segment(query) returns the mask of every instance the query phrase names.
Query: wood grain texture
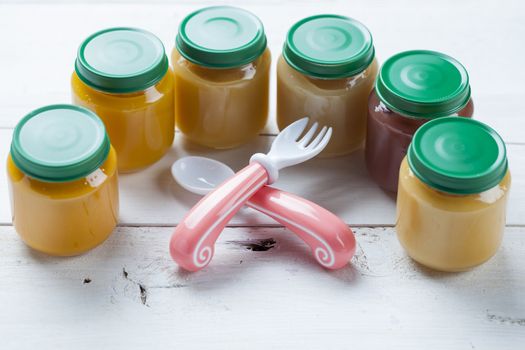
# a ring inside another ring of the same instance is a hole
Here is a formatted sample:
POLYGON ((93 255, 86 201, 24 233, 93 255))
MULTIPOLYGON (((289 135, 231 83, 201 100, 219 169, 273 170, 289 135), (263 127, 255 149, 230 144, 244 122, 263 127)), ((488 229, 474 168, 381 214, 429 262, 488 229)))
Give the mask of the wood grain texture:
POLYGON ((95 349, 100 348, 125 349, 146 347, 198 349, 209 348, 267 349, 272 348, 295 349, 369 348, 412 349, 430 348, 441 349, 511 349, 525 341, 525 301, 523 297, 525 266, 522 262, 525 251, 525 232, 523 228, 507 228, 502 248, 496 256, 483 266, 468 272, 452 274, 433 272, 412 262, 400 248, 392 228, 360 228, 355 230, 359 247, 351 266, 335 272, 328 272, 317 265, 305 245, 282 228, 230 228, 225 231, 218 242, 215 257, 204 271, 192 274, 179 270, 169 258, 167 247, 172 228, 118 228, 106 243, 85 255, 72 258, 53 258, 30 251, 20 240, 11 227, 0 227, 0 270, 2 310, 0 314, 0 334, 3 348, 95 349))

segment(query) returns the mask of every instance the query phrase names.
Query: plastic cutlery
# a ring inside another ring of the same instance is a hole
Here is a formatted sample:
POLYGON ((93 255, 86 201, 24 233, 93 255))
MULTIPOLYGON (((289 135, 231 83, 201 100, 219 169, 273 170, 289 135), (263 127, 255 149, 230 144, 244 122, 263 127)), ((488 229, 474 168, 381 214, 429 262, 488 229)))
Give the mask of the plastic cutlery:
POLYGON ((312 158, 321 152, 329 141, 332 132, 331 128, 323 127, 314 139, 317 128, 317 122, 300 138, 308 123, 308 118, 303 118, 291 124, 280 132, 274 141, 268 154, 257 153, 251 157, 249 165, 241 170, 203 198, 193 207, 176 228, 171 238, 170 245, 170 253, 172 257, 179 265, 188 270, 195 271, 202 269, 211 261, 214 251, 214 244, 226 224, 245 203, 259 190, 265 185, 273 183, 277 179, 279 169, 297 164, 312 158))
MULTIPOLYGON (((271 217, 299 236, 311 249, 317 262, 325 268, 337 269, 345 266, 352 257, 355 251, 355 239, 352 231, 342 220, 327 210, 309 201, 271 187, 265 186, 258 191, 247 201, 246 205, 271 217)), ((192 156, 179 159, 173 165, 171 169, 173 177, 181 186, 191 192, 202 195, 211 191, 234 174, 233 170, 226 165, 213 159, 192 156)))

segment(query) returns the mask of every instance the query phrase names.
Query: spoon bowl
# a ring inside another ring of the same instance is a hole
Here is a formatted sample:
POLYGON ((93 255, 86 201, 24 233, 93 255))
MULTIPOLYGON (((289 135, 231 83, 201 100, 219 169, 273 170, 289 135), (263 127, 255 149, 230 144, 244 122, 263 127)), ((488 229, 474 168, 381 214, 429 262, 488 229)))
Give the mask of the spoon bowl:
POLYGON ((235 174, 233 170, 223 163, 209 158, 194 156, 182 157, 174 163, 171 168, 172 177, 185 189, 193 193, 200 195, 205 195, 217 187, 223 182, 235 174))

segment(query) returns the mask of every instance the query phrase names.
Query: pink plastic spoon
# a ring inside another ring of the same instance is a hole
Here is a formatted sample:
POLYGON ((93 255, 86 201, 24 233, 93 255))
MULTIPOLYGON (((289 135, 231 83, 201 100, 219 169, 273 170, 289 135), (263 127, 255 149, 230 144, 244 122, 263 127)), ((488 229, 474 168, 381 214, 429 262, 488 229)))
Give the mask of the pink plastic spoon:
MULTIPOLYGON (((331 128, 323 127, 314 139, 317 126, 316 122, 299 140, 308 123, 308 118, 304 118, 291 124, 276 137, 268 154, 255 154, 250 160, 250 164, 204 197, 195 205, 176 228, 170 242, 170 252, 173 259, 181 266, 190 271, 196 271, 201 269, 209 263, 213 255, 215 242, 224 227, 241 207, 260 189, 265 185, 273 183, 277 178, 279 169, 303 162, 319 154, 327 144, 331 135, 331 128)), ((298 196, 297 201, 303 201, 298 196)))
MULTIPOLYGON (((355 238, 350 228, 340 219, 330 212, 314 203, 289 193, 270 187, 264 186, 247 201, 246 205, 271 217, 299 236, 311 249, 317 262, 324 267, 330 269, 337 269, 345 266, 352 257, 355 251, 355 238)), ((213 159, 201 157, 184 157, 174 163, 171 170, 174 178, 182 187, 193 193, 204 195, 212 190, 234 174, 233 170, 226 165, 213 159)))

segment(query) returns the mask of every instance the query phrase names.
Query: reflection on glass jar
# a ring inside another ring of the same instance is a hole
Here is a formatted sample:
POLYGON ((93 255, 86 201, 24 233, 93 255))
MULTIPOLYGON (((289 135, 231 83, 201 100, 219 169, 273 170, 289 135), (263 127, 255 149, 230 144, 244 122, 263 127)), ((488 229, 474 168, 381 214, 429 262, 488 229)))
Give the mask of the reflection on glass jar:
POLYGON ((363 146, 366 130, 366 120, 368 96, 373 87, 378 67, 375 57, 374 48, 371 35, 365 26, 353 19, 336 15, 319 15, 303 19, 295 24, 288 32, 282 55, 277 63, 277 123, 281 130, 293 122, 306 116, 321 124, 333 127, 332 139, 321 155, 326 156, 345 155, 363 146))
POLYGON ((28 246, 48 254, 63 256, 76 255, 93 248, 104 241, 111 233, 117 223, 119 210, 116 154, 111 146, 102 121, 92 112, 81 107, 69 105, 54 105, 38 109, 24 117, 15 128, 9 157, 7 163, 7 170, 11 199, 13 223, 17 232, 28 246))
POLYGON ((181 24, 172 55, 172 62, 175 78, 175 113, 177 126, 186 137, 195 143, 214 148, 222 149, 235 147, 247 142, 256 137, 266 124, 268 113, 271 55, 266 46, 266 38, 263 26, 259 19, 249 12, 235 7, 219 6, 201 9, 187 16, 181 24))
POLYGON ((499 135, 491 128, 479 122, 467 118, 445 117, 430 121, 418 129, 400 168, 397 207, 396 231, 401 244, 412 258, 422 264, 435 269, 447 271, 460 271, 479 265, 494 255, 500 245, 505 227, 506 206, 511 180, 510 173, 508 169, 505 145, 499 135))
POLYGON ((174 106, 174 87, 173 76, 161 41, 151 33, 139 29, 129 28, 112 28, 95 33, 87 38, 80 47, 71 81, 73 102, 90 109, 97 113, 105 124, 112 143, 119 157, 119 172, 129 172, 139 170, 152 164, 161 158, 172 145, 175 127, 174 106))
POLYGON ((418 128, 429 120, 445 116, 457 115, 465 117, 471 117, 473 113, 473 105, 470 95, 470 86, 467 72, 463 66, 453 58, 437 52, 417 50, 400 53, 388 59, 381 68, 374 89, 370 94, 368 106, 367 134, 365 152, 366 165, 372 178, 383 189, 393 192, 397 191, 399 168, 402 160, 405 156, 413 135, 418 128))

